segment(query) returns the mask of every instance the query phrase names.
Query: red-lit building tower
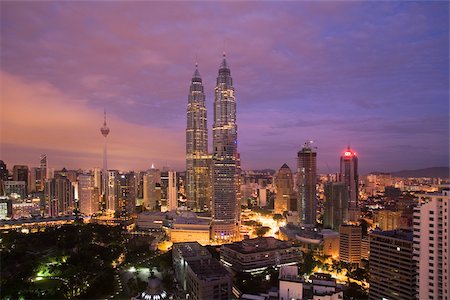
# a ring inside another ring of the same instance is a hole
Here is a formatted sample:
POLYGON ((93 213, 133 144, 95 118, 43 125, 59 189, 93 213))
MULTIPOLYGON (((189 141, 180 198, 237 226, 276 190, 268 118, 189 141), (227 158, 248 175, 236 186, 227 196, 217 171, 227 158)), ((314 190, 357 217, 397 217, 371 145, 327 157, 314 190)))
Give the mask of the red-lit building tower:
POLYGON ((350 221, 355 221, 359 218, 358 197, 358 159, 356 153, 348 146, 342 155, 340 159, 340 177, 342 182, 344 182, 347 187, 348 192, 349 206, 348 204, 349 212, 349 217, 350 221))

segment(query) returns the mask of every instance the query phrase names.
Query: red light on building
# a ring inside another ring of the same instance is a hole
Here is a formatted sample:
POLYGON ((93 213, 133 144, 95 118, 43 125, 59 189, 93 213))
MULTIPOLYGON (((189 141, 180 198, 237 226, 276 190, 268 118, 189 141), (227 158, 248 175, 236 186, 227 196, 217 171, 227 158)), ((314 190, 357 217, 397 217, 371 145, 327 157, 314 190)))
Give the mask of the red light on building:
POLYGON ((345 151, 343 156, 345 157, 349 157, 356 156, 356 152, 352 152, 349 148, 347 151, 345 151))

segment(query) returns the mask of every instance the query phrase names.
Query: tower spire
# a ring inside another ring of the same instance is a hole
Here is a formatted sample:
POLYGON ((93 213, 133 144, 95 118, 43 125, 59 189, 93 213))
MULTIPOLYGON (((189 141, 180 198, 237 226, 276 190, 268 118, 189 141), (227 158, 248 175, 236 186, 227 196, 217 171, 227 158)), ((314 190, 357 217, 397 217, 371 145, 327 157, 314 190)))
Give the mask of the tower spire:
POLYGON ((201 78, 201 76, 198 70, 198 64, 196 61, 195 66, 195 70, 193 76, 193 78, 201 78))
POLYGON ((226 54, 224 50, 222 57, 223 55, 223 57, 222 61, 220 65, 220 69, 226 68, 227 70, 229 67, 227 63, 226 56, 226 54))

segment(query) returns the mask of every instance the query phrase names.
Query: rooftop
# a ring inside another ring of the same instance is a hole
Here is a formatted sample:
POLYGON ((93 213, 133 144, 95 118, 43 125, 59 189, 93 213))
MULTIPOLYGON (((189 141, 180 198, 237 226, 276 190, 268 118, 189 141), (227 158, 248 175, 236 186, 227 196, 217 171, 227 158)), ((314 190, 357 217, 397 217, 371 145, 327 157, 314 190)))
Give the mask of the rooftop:
POLYGON ((413 233, 411 230, 401 229, 396 229, 398 230, 382 231, 372 231, 371 235, 378 235, 388 237, 390 237, 402 240, 412 241, 413 239, 413 233))
POLYGON ((209 259, 205 259, 193 261, 187 264, 200 280, 207 281, 212 281, 220 279, 227 276, 232 276, 216 259, 211 258, 209 259))
POLYGON ((292 247, 292 242, 282 241, 277 239, 273 237, 259 237, 252 239, 246 239, 240 242, 236 242, 231 244, 226 244, 222 247, 228 248, 237 252, 244 253, 251 253, 268 251, 273 250, 284 249, 292 247))
POLYGON ((182 255, 184 259, 191 257, 196 257, 198 258, 202 257, 209 258, 212 256, 211 255, 207 249, 199 244, 198 242, 188 242, 186 243, 175 243, 173 246, 173 250, 176 251, 182 255))

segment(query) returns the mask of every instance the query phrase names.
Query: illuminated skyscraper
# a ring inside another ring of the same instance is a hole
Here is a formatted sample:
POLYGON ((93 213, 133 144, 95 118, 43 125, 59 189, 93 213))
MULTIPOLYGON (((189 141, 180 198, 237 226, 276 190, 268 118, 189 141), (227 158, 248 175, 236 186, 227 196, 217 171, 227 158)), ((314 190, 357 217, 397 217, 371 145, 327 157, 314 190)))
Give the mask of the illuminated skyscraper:
POLYGON ((237 148, 236 104, 233 84, 229 67, 224 53, 223 59, 220 65, 215 89, 214 112, 213 137, 213 164, 212 168, 213 188, 213 196, 212 215, 214 220, 212 231, 212 239, 236 239, 238 232, 239 207, 238 196, 238 188, 240 165, 237 148))
POLYGON ((186 188, 187 204, 191 209, 198 210, 210 209, 211 187, 211 183, 210 168, 211 158, 208 154, 208 141, 207 118, 207 111, 205 103, 205 96, 201 77, 196 64, 196 68, 192 78, 188 97, 187 116, 186 141, 186 188))
POLYGON ((347 187, 349 203, 348 207, 349 211, 349 221, 356 221, 359 219, 358 198, 358 159, 355 152, 350 149, 349 145, 347 149, 343 154, 340 159, 340 174, 341 180, 347 187))
POLYGON ((13 168, 13 181, 21 181, 25 182, 25 186, 27 191, 29 190, 29 171, 28 166, 24 165, 14 165, 13 168))
POLYGON ((80 174, 78 177, 78 198, 80 207, 79 208, 80 212, 85 215, 89 216, 99 211, 99 188, 95 186, 95 179, 94 175, 88 174, 80 174))
POLYGON ((119 211, 120 207, 120 203, 119 199, 120 193, 120 185, 119 174, 117 170, 108 170, 107 173, 106 198, 106 210, 110 212, 115 212, 119 211))
POLYGON ((160 179, 160 197, 161 205, 166 207, 168 211, 176 210, 178 206, 178 201, 177 194, 178 196, 177 181, 177 176, 175 171, 162 171, 160 179))
POLYGON ((160 187, 161 177, 161 173, 159 169, 155 169, 153 165, 152 166, 143 177, 143 205, 145 209, 150 210, 155 210, 160 203, 161 197, 161 191, 160 187))
POLYGON ((102 173, 103 177, 102 198, 103 199, 102 204, 102 209, 106 208, 106 204, 108 197, 108 177, 109 177, 107 173, 107 137, 110 131, 109 127, 107 126, 106 119, 106 109, 104 112, 104 123, 100 130, 102 135, 104 136, 104 141, 103 162, 103 166, 102 173))
POLYGON ((119 177, 120 188, 119 195, 119 204, 123 217, 132 215, 135 211, 136 203, 136 175, 133 171, 128 173, 122 174, 119 177))
POLYGON ((40 159, 40 168, 41 174, 40 178, 41 182, 41 190, 43 190, 45 181, 49 176, 48 177, 47 155, 45 154, 41 154, 40 159))
POLYGON ((45 189, 44 194, 47 207, 47 211, 49 216, 71 215, 75 207, 74 196, 75 198, 74 192, 75 192, 73 184, 70 181, 65 175, 58 174, 52 179, 47 179, 45 182, 45 189))
POLYGON ((274 206, 274 211, 281 214, 285 211, 292 211, 292 200, 296 199, 293 189, 294 185, 293 179, 293 175, 290 168, 286 164, 282 164, 284 165, 280 168, 275 177, 276 195, 274 206))
POLYGON ((298 201, 298 209, 300 217, 300 223, 309 226, 314 226, 316 223, 317 208, 316 187, 316 172, 317 166, 316 161, 317 153, 312 146, 312 141, 304 144, 303 148, 298 153, 297 169, 298 201))

